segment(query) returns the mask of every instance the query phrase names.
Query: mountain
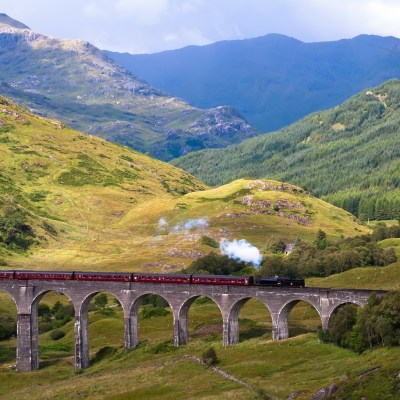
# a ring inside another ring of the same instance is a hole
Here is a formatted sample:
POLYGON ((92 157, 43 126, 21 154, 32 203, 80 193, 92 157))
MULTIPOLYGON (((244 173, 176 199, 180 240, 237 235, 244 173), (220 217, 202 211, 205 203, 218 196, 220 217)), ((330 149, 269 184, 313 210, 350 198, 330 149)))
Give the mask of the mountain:
POLYGON ((258 135, 248 123, 231 107, 220 107, 204 110, 196 108, 177 98, 169 96, 135 77, 106 56, 98 49, 87 42, 79 40, 67 40, 59 39, 34 32, 24 25, 2 14, 0 18, 0 93, 29 108, 37 114, 58 119, 74 128, 102 137, 110 141, 121 143, 161 159, 166 160, 197 150, 210 147, 222 147, 258 135))
POLYGON ((312 112, 332 107, 339 104, 367 87, 375 86, 393 78, 400 78, 400 40, 396 38, 362 35, 355 38, 330 42, 307 43, 282 35, 270 34, 265 36, 252 39, 225 41, 203 46, 192 46, 181 49, 146 55, 106 52, 111 57, 133 73, 159 88, 182 98, 201 108, 225 104, 235 107, 251 124, 264 132, 275 130, 294 122, 312 112))
POLYGON ((7 263, 15 268, 153 271, 164 272, 177 271, 188 265, 195 259, 217 249, 220 239, 244 239, 263 249, 271 236, 285 237, 292 241, 298 236, 311 241, 320 227, 333 239, 344 236, 353 236, 369 230, 347 212, 312 197, 299 188, 281 182, 240 180, 218 188, 210 189, 186 172, 125 147, 71 129, 61 122, 34 115, 4 97, 0 97, 0 265, 7 263))
POLYGON ((255 138, 222 150, 208 150, 190 154, 174 161, 173 165, 183 168, 209 184, 222 184, 242 177, 278 179, 305 187, 313 194, 346 209, 364 219, 400 219, 400 80, 392 80, 380 86, 365 90, 339 106, 312 114, 282 130, 255 138))

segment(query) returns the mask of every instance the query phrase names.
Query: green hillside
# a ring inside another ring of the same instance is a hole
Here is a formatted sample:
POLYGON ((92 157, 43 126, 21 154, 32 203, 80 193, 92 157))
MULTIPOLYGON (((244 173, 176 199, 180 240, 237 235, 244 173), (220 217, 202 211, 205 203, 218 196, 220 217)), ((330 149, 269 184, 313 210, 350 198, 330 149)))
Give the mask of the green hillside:
POLYGON ((206 186, 185 172, 132 150, 70 129, 60 122, 36 116, 2 97, 0 103, 0 224, 1 228, 0 259, 15 267, 65 269, 151 270, 166 272, 180 270, 197 258, 214 250, 204 238, 210 238, 217 242, 222 238, 233 239, 245 239, 262 250, 271 237, 283 236, 293 241, 298 236, 306 240, 313 240, 318 229, 323 229, 331 240, 344 236, 352 236, 368 232, 368 228, 361 224, 350 214, 313 197, 294 186, 274 181, 262 181, 240 180, 218 188, 207 190, 206 186))
MULTIPOLYGON (((41 370, 29 373, 16 372, 12 368, 15 358, 15 339, 0 342, 0 384, 2 388, 0 399, 27 398, 40 400, 60 398, 74 400, 78 398, 119 400, 138 399, 204 399, 288 399, 290 395, 299 400, 309 399, 319 390, 334 384, 339 387, 341 398, 395 398, 398 389, 396 385, 400 361, 400 348, 382 348, 368 351, 361 355, 329 344, 323 344, 317 339, 315 331, 320 322, 316 311, 303 303, 296 305, 289 318, 290 339, 276 342, 271 342, 271 319, 266 308, 261 302, 252 300, 240 311, 240 343, 226 347, 222 347, 222 319, 218 307, 211 302, 195 302, 190 311, 189 334, 191 339, 187 345, 175 349, 172 345, 172 314, 145 319, 140 312, 140 345, 130 352, 123 349, 123 313, 120 307, 114 307, 112 315, 106 317, 96 310, 89 313, 91 367, 76 374, 73 369, 74 327, 73 320, 62 327, 66 336, 56 341, 51 339, 51 331, 39 335, 39 346, 41 353, 41 370), (218 371, 196 361, 210 346, 216 350, 218 371), (238 381, 228 379, 226 373, 238 381)), ((10 302, 10 308, 16 307, 10 302)))
POLYGON ((257 134, 245 120, 231 107, 218 107, 211 109, 198 109, 178 98, 169 96, 137 78, 103 54, 100 50, 85 41, 60 39, 32 31, 22 24, 4 15, 0 21, 0 94, 27 106, 37 114, 60 120, 76 129, 108 139, 150 154, 159 159, 168 160, 195 150, 211 147, 224 147, 229 144, 239 142, 257 134))
POLYGON ((339 106, 329 110, 315 113, 275 133, 261 136, 223 150, 207 150, 191 154, 173 161, 173 165, 181 167, 211 185, 217 185, 243 177, 276 179, 305 187, 313 194, 343 208, 364 219, 400 219, 400 136, 399 132, 400 120, 400 80, 392 80, 378 87, 366 90, 339 106))

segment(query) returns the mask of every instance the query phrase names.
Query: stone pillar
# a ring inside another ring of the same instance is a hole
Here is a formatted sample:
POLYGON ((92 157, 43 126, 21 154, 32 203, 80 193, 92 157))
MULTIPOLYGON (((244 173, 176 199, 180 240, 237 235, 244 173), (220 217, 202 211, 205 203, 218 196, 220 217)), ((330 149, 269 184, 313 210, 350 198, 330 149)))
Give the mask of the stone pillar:
POLYGON ((276 341, 284 339, 286 339, 289 337, 288 318, 288 313, 284 312, 284 309, 280 314, 276 314, 276 313, 271 314, 272 320, 272 340, 276 341))
POLYGON ((132 314, 124 318, 124 335, 125 347, 128 349, 132 349, 136 347, 139 343, 138 326, 138 315, 134 313, 130 313, 132 314))
POLYGON ((18 371, 32 371, 39 368, 38 334, 37 319, 36 315, 33 319, 33 314, 18 314, 17 319, 17 347, 16 366, 18 371))
POLYGON ((187 343, 189 339, 188 328, 188 308, 182 308, 181 312, 173 310, 173 318, 174 316, 173 324, 173 328, 174 344, 176 347, 187 343))
POLYGON ((83 369, 89 367, 89 347, 88 324, 88 314, 87 310, 81 310, 81 313, 75 315, 75 370, 83 369))
POLYGON ((223 316, 223 346, 227 346, 235 344, 239 342, 239 332, 238 313, 234 312, 233 312, 228 316, 223 316))
POLYGON ((329 323, 330 317, 326 315, 322 315, 321 318, 322 327, 322 331, 326 332, 327 331, 329 327, 329 323))

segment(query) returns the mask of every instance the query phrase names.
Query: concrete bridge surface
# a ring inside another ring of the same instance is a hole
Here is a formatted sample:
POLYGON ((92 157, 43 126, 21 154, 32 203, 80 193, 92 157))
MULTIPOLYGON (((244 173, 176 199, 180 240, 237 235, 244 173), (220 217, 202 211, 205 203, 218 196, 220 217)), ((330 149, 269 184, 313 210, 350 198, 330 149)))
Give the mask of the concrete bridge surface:
POLYGON ((17 371, 31 371, 39 368, 38 327, 38 305, 42 297, 51 290, 66 295, 71 301, 75 310, 75 369, 88 368, 89 362, 88 307, 91 299, 100 292, 107 292, 116 297, 122 305, 124 313, 124 339, 126 348, 134 348, 139 344, 138 329, 138 317, 139 305, 147 294, 157 294, 168 302, 173 314, 173 336, 175 347, 188 342, 188 313, 191 305, 198 296, 205 296, 213 300, 221 311, 223 323, 223 345, 233 345, 239 341, 239 313, 241 308, 248 300, 255 298, 264 303, 272 318, 272 340, 281 340, 289 337, 288 320, 292 308, 300 301, 304 301, 312 305, 317 311, 321 319, 322 329, 327 329, 332 314, 340 306, 347 303, 353 303, 363 307, 373 291, 349 289, 339 290, 316 288, 293 288, 249 286, 204 285, 184 284, 85 281, 25 280, 5 279, 0 281, 0 289, 10 294, 16 303, 17 311, 17 371))

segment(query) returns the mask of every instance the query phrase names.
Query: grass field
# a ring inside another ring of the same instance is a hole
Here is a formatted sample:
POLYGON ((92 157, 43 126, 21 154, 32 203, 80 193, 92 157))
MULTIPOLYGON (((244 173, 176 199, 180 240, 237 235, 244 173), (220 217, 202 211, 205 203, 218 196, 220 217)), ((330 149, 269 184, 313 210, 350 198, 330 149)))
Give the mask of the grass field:
MULTIPOLYGON (((320 323, 317 313, 310 305, 301 302, 292 311, 289 322, 291 339, 275 342, 271 341, 271 319, 264 305, 255 299, 245 304, 239 316, 240 330, 240 343, 234 346, 222 347, 222 319, 217 306, 211 300, 194 302, 189 314, 189 344, 178 348, 173 347, 172 336, 172 315, 147 319, 140 318, 139 325, 140 345, 132 351, 123 350, 123 316, 120 307, 111 307, 116 313, 108 318, 96 311, 90 312, 90 325, 89 332, 92 363, 89 369, 76 373, 73 369, 73 348, 74 338, 72 321, 62 328, 67 334, 56 342, 50 338, 50 332, 40 335, 41 369, 31 373, 20 373, 8 368, 15 363, 15 340, 0 342, 0 399, 18 398, 23 399, 114 399, 257 399, 268 398, 267 394, 279 399, 286 399, 291 393, 298 392, 298 399, 309 399, 315 391, 336 382, 346 394, 349 386, 360 397, 345 397, 355 399, 369 394, 368 399, 394 398, 396 377, 400 368, 400 348, 378 349, 361 355, 330 345, 320 343, 315 332, 320 323), (215 349, 219 360, 217 367, 247 384, 250 388, 225 378, 217 372, 186 356, 202 356, 203 352, 211 346, 215 349), (111 348, 107 355, 94 362, 95 355, 106 346, 111 348), (357 377, 375 368, 379 369, 361 378, 357 377), (381 397, 373 397, 376 393, 381 393, 381 397)), ((3 294, 0 312, 16 313, 9 298, 7 305, 3 294)), ((66 296, 50 293, 42 300, 50 305, 66 296)))

